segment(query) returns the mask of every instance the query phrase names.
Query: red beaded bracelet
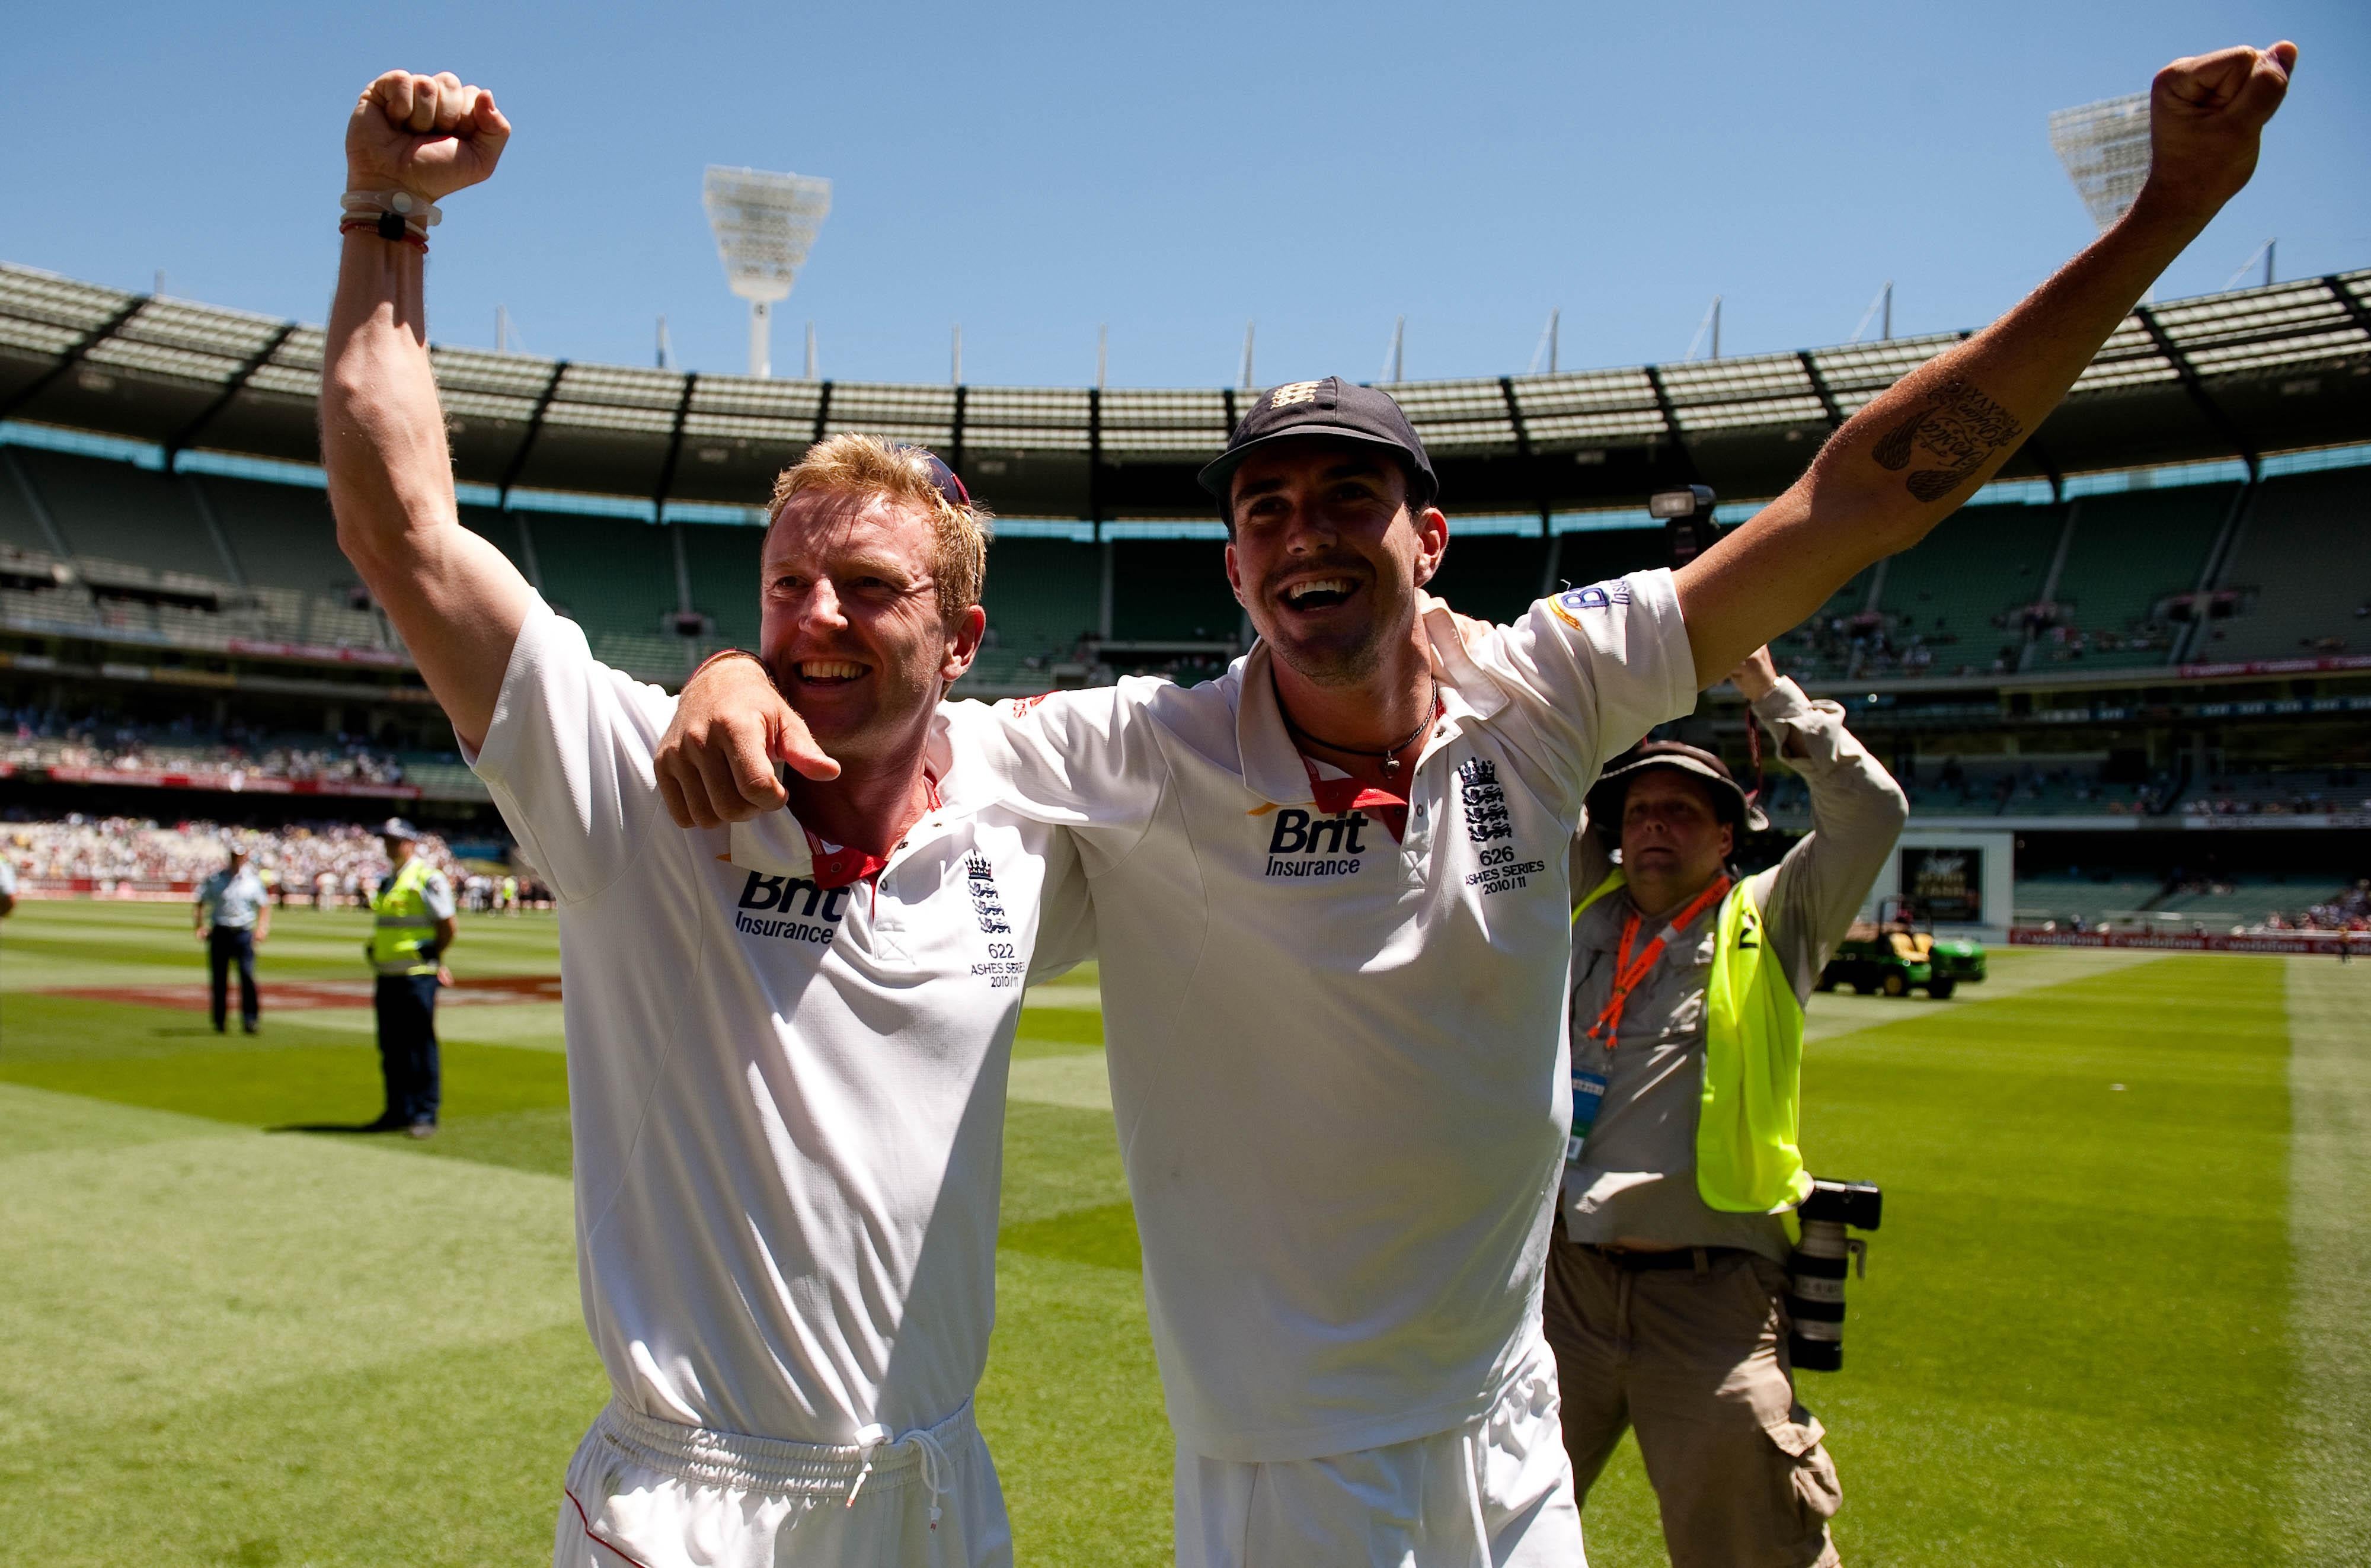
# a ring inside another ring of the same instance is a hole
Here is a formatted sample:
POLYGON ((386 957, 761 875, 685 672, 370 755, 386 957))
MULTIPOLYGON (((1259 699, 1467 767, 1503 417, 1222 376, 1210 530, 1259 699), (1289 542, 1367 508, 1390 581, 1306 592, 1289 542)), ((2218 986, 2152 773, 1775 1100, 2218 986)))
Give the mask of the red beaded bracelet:
POLYGON ((428 252, 429 247, 425 237, 411 233, 408 228, 399 236, 390 235, 379 221, 356 219, 341 223, 340 233, 364 232, 380 237, 398 238, 412 246, 424 255, 428 252))

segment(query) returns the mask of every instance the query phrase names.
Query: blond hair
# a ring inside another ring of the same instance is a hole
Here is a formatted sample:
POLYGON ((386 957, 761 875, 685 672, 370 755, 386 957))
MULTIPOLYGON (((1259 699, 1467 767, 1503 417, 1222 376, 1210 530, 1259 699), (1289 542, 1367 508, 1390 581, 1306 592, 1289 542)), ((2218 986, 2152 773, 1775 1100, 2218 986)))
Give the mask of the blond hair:
POLYGON ((942 617, 951 625, 965 610, 978 603, 984 586, 992 514, 976 503, 960 507, 943 495, 935 484, 929 455, 919 447, 894 444, 877 436, 841 432, 812 445, 798 463, 778 475, 766 513, 769 529, 793 497, 808 491, 827 491, 862 497, 884 496, 922 506, 931 513, 935 536, 932 568, 942 617))

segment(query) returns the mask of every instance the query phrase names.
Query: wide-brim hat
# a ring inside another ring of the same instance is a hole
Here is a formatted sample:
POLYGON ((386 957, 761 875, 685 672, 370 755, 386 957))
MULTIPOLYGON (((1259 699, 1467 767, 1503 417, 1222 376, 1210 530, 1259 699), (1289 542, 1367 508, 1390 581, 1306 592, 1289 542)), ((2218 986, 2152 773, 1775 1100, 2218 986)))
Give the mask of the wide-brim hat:
POLYGON ((1704 779, 1711 788, 1717 814, 1723 822, 1748 831, 1765 831, 1769 825, 1767 817, 1736 780, 1728 767, 1715 754, 1683 743, 1649 741, 1617 757, 1590 790, 1586 802, 1592 827, 1607 838, 1618 840, 1624 806, 1630 780, 1645 771, 1660 768, 1682 772, 1704 779))

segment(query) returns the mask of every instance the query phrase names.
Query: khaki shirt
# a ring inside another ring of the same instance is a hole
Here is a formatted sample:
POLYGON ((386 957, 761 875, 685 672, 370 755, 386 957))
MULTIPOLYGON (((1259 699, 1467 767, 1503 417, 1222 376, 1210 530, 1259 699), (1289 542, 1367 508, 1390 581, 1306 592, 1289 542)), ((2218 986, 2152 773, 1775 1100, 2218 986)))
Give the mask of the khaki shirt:
MULTIPOLYGON (((1666 940, 1665 951, 1629 996, 1613 1050, 1586 1036, 1609 997, 1623 924, 1635 908, 1625 891, 1598 901, 1574 924, 1570 1020, 1574 1070, 1602 1074, 1609 1083, 1590 1136, 1563 1177, 1562 1211, 1567 1238, 1576 1242, 1607 1244, 1621 1240, 1745 1248, 1783 1262, 1789 1248, 1781 1216, 1718 1212, 1703 1204, 1694 1182, 1694 1151, 1704 1060, 1706 993, 1714 950, 1718 904, 1666 940)), ((1786 761, 1808 784, 1814 826, 1775 867, 1748 879, 1748 889, 1799 1000, 1808 998, 1835 942, 1843 938, 1885 862, 1907 814, 1907 801, 1894 779, 1845 727, 1843 708, 1831 701, 1810 702, 1793 681, 1783 678, 1753 706, 1786 761)), ((1601 883, 1612 864, 1585 823, 1571 857, 1576 898, 1601 883)))

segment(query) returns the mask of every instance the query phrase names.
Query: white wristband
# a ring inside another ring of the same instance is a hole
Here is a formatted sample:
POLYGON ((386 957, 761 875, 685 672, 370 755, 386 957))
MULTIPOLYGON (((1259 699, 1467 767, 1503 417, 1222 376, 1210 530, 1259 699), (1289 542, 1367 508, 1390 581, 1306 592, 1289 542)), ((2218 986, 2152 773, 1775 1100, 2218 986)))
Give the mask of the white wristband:
POLYGON ((376 191, 349 190, 341 198, 341 211, 344 214, 393 213, 404 218, 408 225, 423 230, 441 223, 442 210, 424 199, 404 190, 376 191))

